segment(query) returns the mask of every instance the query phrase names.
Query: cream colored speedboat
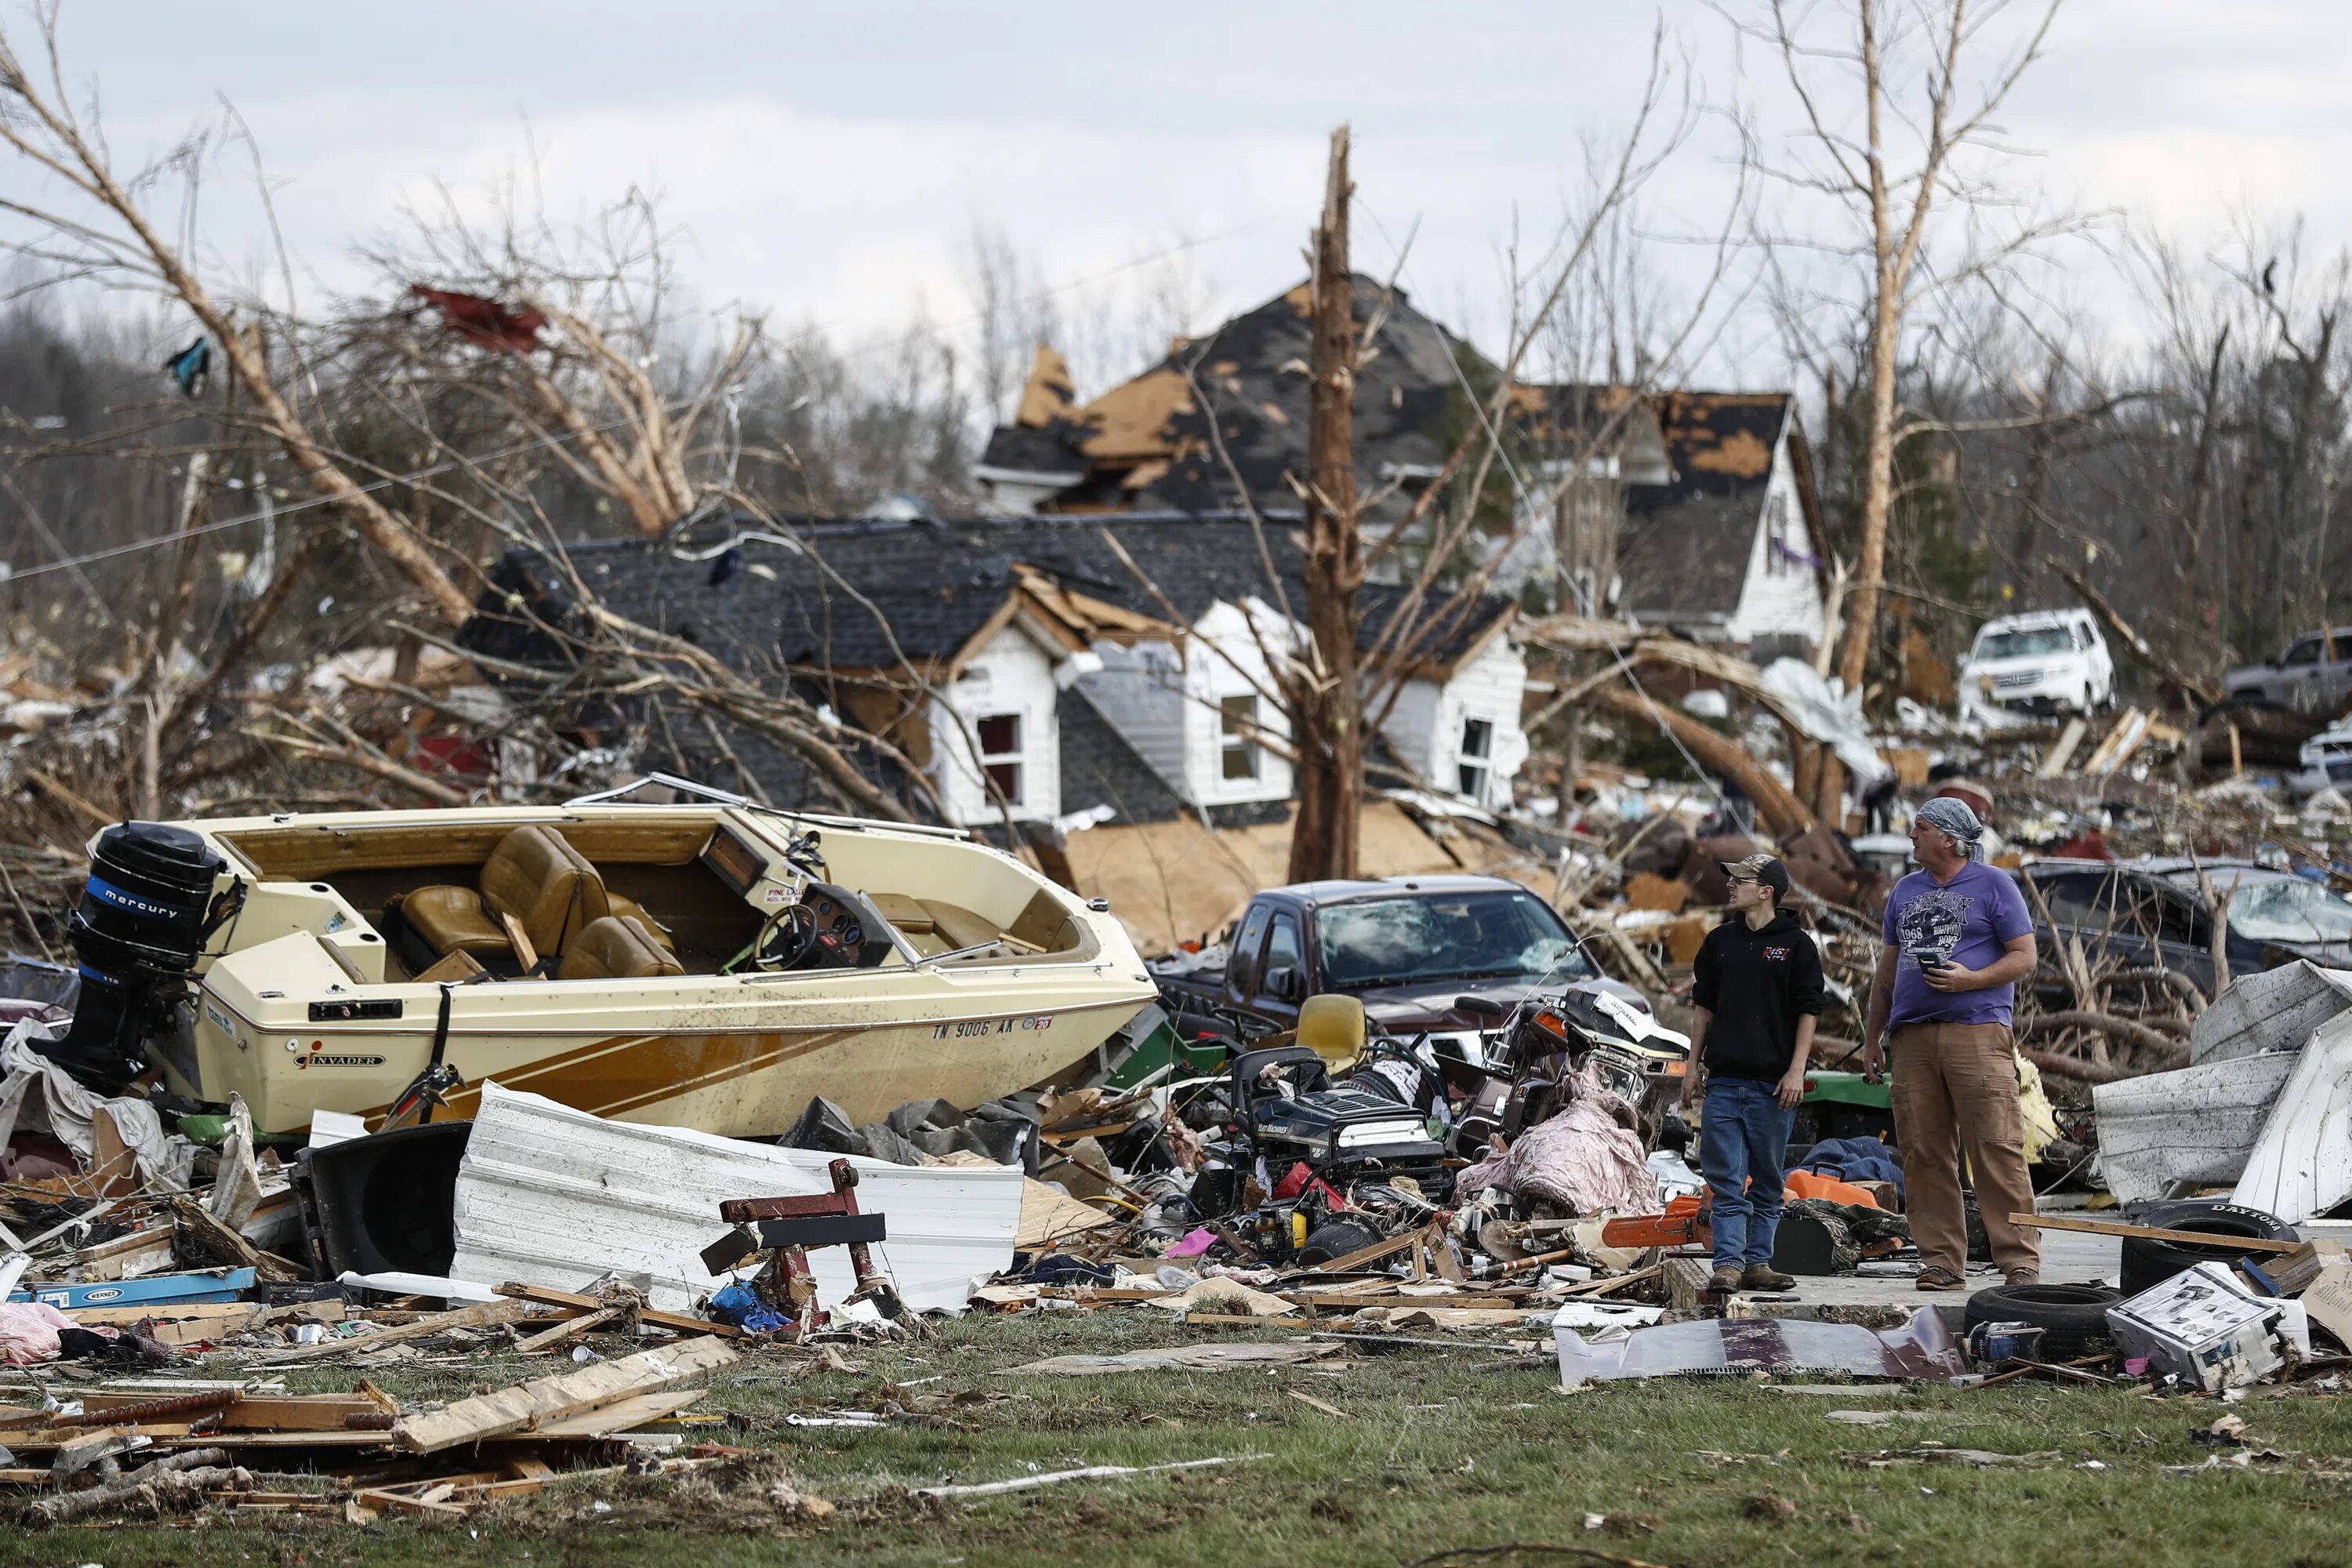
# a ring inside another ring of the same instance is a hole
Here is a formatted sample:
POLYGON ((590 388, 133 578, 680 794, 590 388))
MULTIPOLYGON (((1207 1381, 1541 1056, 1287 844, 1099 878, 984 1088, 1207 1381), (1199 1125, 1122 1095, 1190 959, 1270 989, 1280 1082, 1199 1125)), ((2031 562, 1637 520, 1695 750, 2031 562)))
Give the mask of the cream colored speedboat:
POLYGON ((1062 1074, 1132 1021, 1155 991, 1131 942, 1106 908, 1056 887, 1022 862, 959 832, 780 813, 745 804, 629 805, 595 802, 563 806, 306 815, 111 828, 94 842, 92 879, 75 922, 86 1001, 58 1057, 89 1082, 145 1059, 173 1090, 212 1104, 240 1095, 264 1131, 301 1130, 320 1109, 383 1117, 431 1068, 461 1079, 436 1116, 469 1117, 479 1084, 491 1079, 601 1115, 740 1136, 782 1133, 818 1094, 862 1122, 911 1099, 942 1098, 965 1108, 1062 1074), (173 921, 188 942, 183 963, 170 956, 173 921), (194 983, 194 1009, 169 1005, 194 983))

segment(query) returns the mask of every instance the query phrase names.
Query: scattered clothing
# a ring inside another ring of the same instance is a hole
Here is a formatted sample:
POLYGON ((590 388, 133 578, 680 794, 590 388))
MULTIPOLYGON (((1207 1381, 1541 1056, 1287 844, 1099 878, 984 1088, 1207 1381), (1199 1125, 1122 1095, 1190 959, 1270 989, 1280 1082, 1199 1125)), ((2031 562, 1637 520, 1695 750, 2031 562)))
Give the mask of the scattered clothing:
POLYGON ((1900 1194, 1903 1185, 1903 1170, 1889 1145, 1876 1139, 1859 1137, 1820 1141, 1791 1169, 1828 1175, 1848 1183, 1883 1181, 1892 1184, 1900 1194))
POLYGON ((1460 1173, 1456 1192, 1465 1194, 1493 1186, 1528 1197, 1549 1200, 1575 1214, 1646 1215, 1661 1212, 1656 1179, 1649 1172, 1641 1139, 1619 1120, 1632 1120, 1632 1107, 1604 1088, 1589 1064, 1573 1080, 1575 1100, 1551 1119, 1522 1132, 1503 1152, 1491 1154, 1460 1173))

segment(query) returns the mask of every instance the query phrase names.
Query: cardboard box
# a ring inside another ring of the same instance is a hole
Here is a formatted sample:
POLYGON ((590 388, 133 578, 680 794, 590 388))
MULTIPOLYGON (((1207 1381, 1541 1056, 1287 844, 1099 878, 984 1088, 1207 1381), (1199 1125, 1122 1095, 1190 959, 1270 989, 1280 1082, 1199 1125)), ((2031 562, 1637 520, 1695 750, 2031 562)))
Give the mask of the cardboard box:
POLYGON ((2352 1350, 2352 1263, 2339 1255, 2324 1265, 2315 1280, 2304 1289, 2300 1301, 2313 1324, 2334 1337, 2339 1344, 2352 1350))
POLYGON ((2106 1310, 2109 1328, 2127 1358, 2147 1357, 2149 1376, 2179 1375, 2182 1382, 2211 1393, 2252 1384, 2284 1363, 2273 1333, 2283 1310, 2279 1300, 2253 1297, 2228 1264, 2206 1261, 2106 1310))

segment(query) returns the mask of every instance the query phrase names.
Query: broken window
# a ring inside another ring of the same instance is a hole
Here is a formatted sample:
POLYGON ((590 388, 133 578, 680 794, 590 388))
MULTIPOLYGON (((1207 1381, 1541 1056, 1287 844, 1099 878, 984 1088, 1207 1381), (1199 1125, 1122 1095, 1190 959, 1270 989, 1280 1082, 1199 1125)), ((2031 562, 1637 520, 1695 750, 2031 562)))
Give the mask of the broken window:
POLYGON ((1255 741, 1258 721, 1258 699, 1254 692, 1223 697, 1220 704, 1221 777, 1227 781, 1253 781, 1260 775, 1259 749, 1255 741))
POLYGON ((1495 724, 1492 720, 1472 717, 1465 720, 1458 757, 1459 793, 1475 801, 1486 800, 1490 773, 1495 724))
POLYGON ((1024 766, 1022 716, 1016 713, 983 716, 974 723, 982 769, 993 794, 1002 796, 1004 804, 1017 808, 1024 804, 1024 766))

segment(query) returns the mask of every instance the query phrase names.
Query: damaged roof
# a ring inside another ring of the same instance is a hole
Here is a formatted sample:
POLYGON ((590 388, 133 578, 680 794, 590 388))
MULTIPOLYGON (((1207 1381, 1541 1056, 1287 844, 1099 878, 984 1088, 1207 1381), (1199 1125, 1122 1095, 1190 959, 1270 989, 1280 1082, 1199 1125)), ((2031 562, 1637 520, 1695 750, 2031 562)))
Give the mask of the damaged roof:
MULTIPOLYGON (((572 571, 614 612, 706 649, 747 676, 814 668, 891 672, 905 662, 935 669, 954 667, 998 626, 1013 599, 1076 650, 1100 637, 1166 637, 1173 622, 1196 623, 1213 605, 1258 598, 1304 615, 1303 555, 1293 520, 1268 518, 1261 533, 1247 519, 1227 515, 805 524, 790 538, 732 534, 732 525, 709 524, 663 539, 579 542, 565 547, 572 571)), ((1475 649, 1516 613, 1509 597, 1490 594, 1459 606, 1444 624, 1416 626, 1410 652, 1415 663, 1445 667, 1475 649)), ((520 591, 543 620, 557 618, 569 596, 563 574, 539 552, 516 550, 500 565, 502 592, 520 591)), ((521 661, 543 660, 551 650, 487 597, 469 647, 521 661)), ((1361 598, 1359 645, 1370 651, 1404 602, 1401 588, 1368 584, 1361 598)), ((1444 602, 1440 594, 1421 611, 1426 616, 1444 602)))
MULTIPOLYGON (((1075 404, 1061 356, 1041 348, 1015 421, 996 429, 980 462, 982 470, 1082 477, 1048 504, 1066 512, 1171 510, 1201 514, 1233 510, 1239 500, 1211 428, 1259 509, 1295 509, 1298 502, 1285 476, 1305 472, 1308 406, 1309 288, 1302 283, 1199 338, 1180 341, 1159 364, 1084 405, 1075 404)), ((1433 469, 1444 462, 1447 410, 1465 376, 1493 374, 1475 350, 1413 307, 1404 292, 1361 275, 1353 276, 1354 314, 1360 325, 1381 318, 1354 390, 1354 420, 1362 488, 1369 493, 1396 470, 1433 469)), ((1402 511, 1410 500, 1391 493, 1366 513, 1371 522, 1402 511)))
MULTIPOLYGON (((564 562, 520 548, 499 561, 462 646, 496 659, 549 667, 565 663, 564 650, 537 623, 576 629, 571 572, 614 613, 704 649, 757 685, 797 687, 813 702, 829 700, 821 678, 828 670, 902 685, 905 661, 935 675, 953 668, 1019 613, 1035 631, 1077 650, 1095 641, 1169 637, 1172 622, 1195 623, 1214 605, 1257 598, 1304 613, 1302 556, 1294 520, 1268 519, 1260 533, 1245 517, 1197 517, 802 523, 790 537, 737 535, 734 522, 709 522, 659 540, 603 540, 568 544, 564 562), (1270 557, 1282 584, 1278 594, 1265 568, 1270 557)), ((1124 821, 1170 820, 1184 805, 1090 702, 1074 689, 1059 698, 1065 810, 1110 804, 1124 821)), ((723 746, 694 724, 650 726, 648 763, 740 788, 751 775, 778 804, 834 809, 824 781, 776 742, 730 724, 723 746)), ((1416 627, 1409 652, 1415 673, 1443 674, 1504 630, 1517 610, 1509 597, 1488 594, 1416 627)), ((1358 642, 1368 652, 1403 606, 1403 589, 1376 584, 1362 591, 1358 642)), ((854 763, 888 792, 913 800, 908 778, 887 758, 850 747, 854 763)), ((573 717, 575 727, 627 725, 628 717, 603 700, 573 717)), ((1446 603, 1442 593, 1420 612, 1432 618, 1446 603)))
POLYGON ((1624 606, 1643 618, 1728 618, 1737 609, 1749 568, 1752 546, 1772 473, 1774 454, 1785 428, 1795 440, 1793 398, 1788 394, 1675 392, 1652 396, 1671 473, 1664 484, 1629 484, 1616 555, 1624 606))

